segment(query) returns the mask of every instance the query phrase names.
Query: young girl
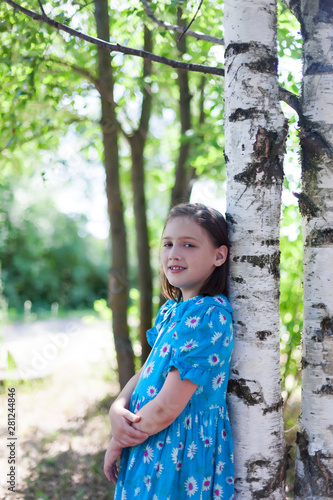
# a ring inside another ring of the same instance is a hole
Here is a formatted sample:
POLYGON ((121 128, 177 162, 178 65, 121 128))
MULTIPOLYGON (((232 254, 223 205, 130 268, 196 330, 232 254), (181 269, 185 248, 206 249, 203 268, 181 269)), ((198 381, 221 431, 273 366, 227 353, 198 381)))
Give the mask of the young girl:
POLYGON ((226 395, 230 362, 233 344, 232 310, 225 295, 227 274, 228 241, 226 221, 220 213, 201 204, 183 204, 175 207, 170 211, 163 231, 161 261, 163 270, 162 283, 164 294, 170 299, 161 308, 157 316, 154 327, 146 333, 152 350, 144 366, 127 384, 111 407, 110 416, 113 436, 105 456, 104 470, 108 479, 117 482, 115 500, 131 500, 137 497, 143 500, 225 499, 230 500, 234 499, 232 437, 226 404, 226 395), (120 455, 121 459, 118 475, 117 459, 120 455))

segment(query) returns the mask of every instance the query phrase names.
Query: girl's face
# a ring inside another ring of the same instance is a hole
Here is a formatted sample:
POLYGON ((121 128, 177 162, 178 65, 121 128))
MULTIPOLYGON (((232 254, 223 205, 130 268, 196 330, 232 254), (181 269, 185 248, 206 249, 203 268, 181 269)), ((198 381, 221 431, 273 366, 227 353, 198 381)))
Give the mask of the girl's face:
POLYGON ((215 248, 208 233, 192 219, 188 217, 179 216, 173 218, 167 223, 162 240, 163 246, 161 257, 163 270, 170 284, 180 289, 184 301, 199 294, 204 283, 217 266, 221 266, 226 260, 228 251, 226 246, 215 248))

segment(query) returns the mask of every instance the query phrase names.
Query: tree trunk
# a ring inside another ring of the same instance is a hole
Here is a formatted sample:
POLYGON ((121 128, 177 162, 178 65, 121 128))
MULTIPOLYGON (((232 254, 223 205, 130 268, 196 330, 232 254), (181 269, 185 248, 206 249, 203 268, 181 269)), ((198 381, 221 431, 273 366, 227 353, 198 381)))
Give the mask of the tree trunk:
POLYGON ((302 379, 302 403, 300 425, 300 430, 297 437, 298 453, 296 464, 296 474, 295 499, 324 499, 333 498, 333 438, 332 433, 333 411, 333 51, 332 47, 333 15, 332 2, 320 0, 301 0, 301 21, 303 40, 303 86, 301 106, 302 112, 300 119, 300 137, 302 156, 302 193, 298 195, 300 208, 303 218, 304 264, 304 309, 302 379))
POLYGON ((283 173, 282 160, 287 132, 287 126, 280 108, 278 94, 276 41, 276 4, 274 0, 225 0, 225 47, 225 152, 227 168, 227 218, 231 243, 230 260, 230 299, 235 312, 234 317, 236 339, 229 385, 229 406, 234 440, 235 462, 235 490, 237 500, 248 500, 264 498, 271 500, 281 500, 285 498, 284 485, 287 461, 283 433, 282 402, 280 384, 279 317, 279 226, 283 173))
MULTIPOLYGON (((188 137, 186 137, 186 132, 191 129, 191 109, 190 104, 192 96, 191 96, 189 88, 189 73, 184 70, 178 70, 179 100, 179 104, 181 128, 181 138, 178 159, 175 174, 175 182, 172 189, 171 200, 171 207, 182 202, 188 202, 191 192, 189 185, 193 172, 193 168, 187 166, 187 162, 189 157, 190 147, 190 141, 188 137)), ((187 52, 186 45, 186 36, 184 36, 177 44, 181 56, 187 52)), ((185 28, 186 24, 185 20, 182 17, 182 12, 181 8, 178 8, 177 13, 177 24, 185 28)), ((176 39, 177 41, 180 35, 176 35, 176 39)))
MULTIPOLYGON (((109 299, 112 312, 112 324, 118 363, 119 381, 122 388, 134 373, 134 357, 129 335, 127 320, 128 296, 128 280, 126 232, 123 215, 123 207, 120 189, 117 126, 114 104, 110 102, 102 96, 101 101, 102 110, 101 125, 103 137, 104 155, 104 161, 106 176, 106 189, 111 230, 111 242, 112 264, 109 279, 109 299)), ((113 79, 110 52, 98 46, 98 64, 100 84, 109 91, 109 95, 113 95, 113 79)), ((109 23, 108 4, 107 0, 95 0, 95 15, 97 30, 97 36, 101 39, 109 41, 109 23)))
MULTIPOLYGON (((147 341, 146 334, 147 330, 151 328, 152 316, 152 274, 150 262, 150 249, 146 213, 145 183, 144 166, 144 150, 148 129, 151 112, 152 96, 149 85, 145 80, 151 73, 151 61, 144 59, 142 91, 143 97, 139 127, 132 135, 128 137, 131 149, 132 169, 132 182, 137 244, 138 268, 138 278, 140 294, 140 330, 139 332, 142 349, 141 360, 143 365, 150 351, 150 347, 147 341)), ((144 27, 144 50, 152 53, 152 35, 148 28, 144 27)))

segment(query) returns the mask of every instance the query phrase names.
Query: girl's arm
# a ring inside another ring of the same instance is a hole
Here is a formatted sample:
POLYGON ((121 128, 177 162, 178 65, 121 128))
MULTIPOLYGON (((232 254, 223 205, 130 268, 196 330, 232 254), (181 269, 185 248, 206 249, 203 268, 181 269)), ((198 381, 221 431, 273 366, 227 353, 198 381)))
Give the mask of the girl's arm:
POLYGON ((180 378, 178 369, 174 368, 169 373, 161 390, 155 398, 140 409, 136 415, 141 417, 139 421, 131 423, 133 427, 150 435, 152 435, 167 427, 176 419, 186 406, 198 386, 198 385, 186 379, 182 380, 180 378))
POLYGON ((117 445, 123 447, 134 446, 141 443, 147 439, 148 434, 131 426, 132 423, 138 423, 141 417, 129 411, 128 408, 131 396, 134 390, 142 370, 142 367, 128 382, 110 408, 109 414, 111 425, 113 438, 117 445))

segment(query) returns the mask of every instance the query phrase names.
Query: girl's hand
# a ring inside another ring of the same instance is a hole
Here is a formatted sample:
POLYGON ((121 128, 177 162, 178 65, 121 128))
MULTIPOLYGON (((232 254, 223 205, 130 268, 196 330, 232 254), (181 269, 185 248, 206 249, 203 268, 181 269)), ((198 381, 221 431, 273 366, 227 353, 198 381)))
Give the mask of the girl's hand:
POLYGON ((122 448, 118 446, 114 439, 112 439, 107 449, 104 460, 104 472, 108 480, 116 484, 117 483, 118 475, 119 470, 117 462, 118 457, 121 457, 122 448))
POLYGON ((131 446, 135 446, 145 441, 149 435, 142 431, 134 428, 131 424, 134 424, 140 421, 141 417, 131 412, 122 405, 121 401, 117 400, 112 405, 109 413, 113 437, 122 448, 131 446))

